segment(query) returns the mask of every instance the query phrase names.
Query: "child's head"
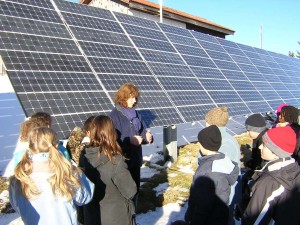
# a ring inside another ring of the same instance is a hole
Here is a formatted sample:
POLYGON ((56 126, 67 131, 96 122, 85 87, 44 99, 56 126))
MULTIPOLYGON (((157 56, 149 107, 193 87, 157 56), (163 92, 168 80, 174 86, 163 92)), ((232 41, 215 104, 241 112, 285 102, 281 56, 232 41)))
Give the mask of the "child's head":
POLYGON ((44 126, 47 127, 51 127, 52 125, 52 119, 50 115, 51 114, 49 114, 45 112, 37 112, 31 115, 31 119, 36 121, 39 125, 39 126, 44 127, 44 126))
POLYGON ((280 115, 281 111, 284 106, 288 106, 288 104, 282 103, 284 104, 280 104, 277 108, 276 111, 277 117, 280 115))
POLYGON ((103 142, 107 142, 107 143, 111 142, 115 142, 117 139, 116 131, 113 123, 111 119, 107 116, 103 115, 99 115, 94 118, 91 123, 90 126, 89 131, 90 129, 90 135, 91 143, 95 146, 100 146, 103 142))
POLYGON ((85 122, 82 130, 83 130, 84 133, 88 136, 88 135, 90 131, 91 124, 93 120, 96 116, 90 116, 85 122))
POLYGON ((198 134, 198 140, 200 144, 200 150, 203 155, 207 155, 207 150, 209 151, 218 152, 219 148, 220 148, 222 139, 220 130, 219 129, 216 125, 211 125, 201 130, 198 134))
POLYGON ((287 127, 278 127, 268 130, 263 136, 263 145, 259 148, 261 148, 261 155, 262 159, 267 160, 271 160, 279 158, 283 158, 288 157, 292 155, 295 149, 296 145, 296 134, 293 129, 289 126, 285 126, 287 127))
POLYGON ((109 158, 110 159, 114 156, 122 153, 121 149, 117 142, 117 135, 115 127, 112 120, 107 116, 103 115, 99 115, 94 118, 90 126, 90 136, 89 134, 90 142, 90 146, 93 147, 99 147, 99 153, 103 151, 109 158))
POLYGON ((285 106, 283 106, 278 117, 279 122, 281 123, 288 122, 290 124, 294 123, 298 123, 299 110, 296 107, 287 105, 285 106))
POLYGON ((207 126, 211 125, 215 125, 219 127, 225 127, 228 122, 229 118, 229 113, 228 115, 227 107, 217 107, 219 108, 214 108, 207 112, 205 119, 207 126))
POLYGON ((84 137, 85 137, 85 133, 83 131, 80 127, 75 127, 71 132, 67 142, 66 149, 71 153, 72 157, 74 153, 76 148, 81 144, 84 137))
POLYGON ((38 127, 30 131, 28 138, 29 146, 29 148, 33 154, 42 153, 42 152, 45 153, 49 152, 50 148, 53 147, 55 148, 57 146, 58 140, 55 132, 51 129, 47 127, 38 127))
POLYGON ((21 125, 20 136, 20 141, 23 142, 28 142, 28 136, 31 130, 37 127, 39 127, 39 124, 34 120, 28 120, 24 121, 21 125))
POLYGON ((245 127, 247 131, 248 136, 252 139, 256 139, 260 133, 266 129, 266 122, 262 115, 260 114, 253 114, 246 119, 245 123, 245 127))

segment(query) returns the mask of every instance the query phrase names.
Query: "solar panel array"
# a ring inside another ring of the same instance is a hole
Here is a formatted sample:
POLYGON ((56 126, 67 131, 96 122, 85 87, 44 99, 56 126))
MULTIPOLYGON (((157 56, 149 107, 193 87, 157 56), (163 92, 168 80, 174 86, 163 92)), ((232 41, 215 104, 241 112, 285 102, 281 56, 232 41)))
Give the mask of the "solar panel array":
POLYGON ((0 52, 13 86, 27 117, 37 111, 48 111, 53 117, 54 128, 61 138, 67 136, 74 126, 79 125, 91 115, 109 113, 114 106, 113 95, 124 82, 133 82, 142 92, 139 102, 139 109, 149 127, 184 123, 202 120, 207 111, 216 106, 227 106, 231 116, 236 116, 273 110, 283 102, 300 107, 300 61, 296 59, 272 52, 236 43, 201 33, 101 9, 59 0, 0 0, 0 52))

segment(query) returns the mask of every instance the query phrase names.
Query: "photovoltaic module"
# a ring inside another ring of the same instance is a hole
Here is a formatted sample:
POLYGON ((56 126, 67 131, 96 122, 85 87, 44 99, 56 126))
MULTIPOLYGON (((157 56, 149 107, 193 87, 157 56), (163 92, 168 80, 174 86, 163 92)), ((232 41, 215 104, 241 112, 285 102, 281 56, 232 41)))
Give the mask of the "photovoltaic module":
POLYGON ((0 0, 0 53, 10 79, 26 115, 30 116, 33 112, 42 111, 50 113, 53 118, 53 127, 61 138, 65 138, 76 125, 80 126, 90 115, 107 114, 114 107, 113 98, 115 92, 124 82, 133 82, 142 91, 138 109, 149 127, 175 124, 180 124, 203 120, 207 111, 214 107, 227 106, 231 117, 254 113, 272 111, 283 102, 300 107, 300 60, 272 52, 232 42, 216 37, 193 31, 106 10, 59 0, 0 0))

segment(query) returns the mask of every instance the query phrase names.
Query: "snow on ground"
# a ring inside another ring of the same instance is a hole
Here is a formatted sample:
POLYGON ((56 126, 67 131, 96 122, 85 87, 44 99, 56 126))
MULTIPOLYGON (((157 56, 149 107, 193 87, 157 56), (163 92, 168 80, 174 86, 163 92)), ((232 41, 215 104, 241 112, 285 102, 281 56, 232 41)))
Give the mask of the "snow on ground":
MULTIPOLYGON (((159 208, 155 208, 157 210, 148 212, 149 213, 141 214, 137 215, 137 216, 136 220, 139 225, 170 225, 172 221, 173 222, 177 220, 182 220, 184 219, 184 215, 187 207, 186 203, 183 208, 179 204, 173 203, 172 204, 168 204, 163 207, 159 208)), ((0 217, 0 225, 23 225, 22 221, 20 219, 16 213, 12 213, 14 214, 1 214, 0 217)))
POLYGON ((154 211, 149 212, 145 214, 141 214, 137 215, 137 223, 141 225, 169 225, 173 222, 177 220, 183 220, 187 208, 187 204, 185 204, 182 208, 179 204, 173 203, 171 203, 164 206, 165 207, 158 208, 154 211))
MULTIPOLYGON (((156 211, 151 211, 147 213, 137 215, 137 223, 140 225, 169 225, 176 220, 184 220, 184 215, 186 211, 186 203, 183 207, 176 203, 171 203, 173 204, 168 204, 162 207, 156 208, 156 211)), ((0 225, 23 225, 23 224, 19 217, 17 213, 13 213, 11 214, 0 214, 0 225)), ((159 172, 157 170, 150 168, 146 166, 143 166, 141 171, 142 171, 141 177, 145 178, 150 177, 159 172)), ((162 183, 154 189, 158 192, 157 193, 161 194, 169 187, 168 183, 162 183)))
MULTIPOLYGON (((187 202, 183 207, 176 203, 171 203, 161 207, 155 209, 157 210, 148 212, 149 213, 141 214, 137 215, 137 216, 136 220, 139 225, 169 225, 173 222, 177 220, 183 220, 187 207, 187 202)), ((16 213, 12 213, 14 214, 0 214, 0 225, 23 225, 22 221, 20 219, 16 213)), ((236 225, 240 225, 240 221, 236 221, 236 225)))

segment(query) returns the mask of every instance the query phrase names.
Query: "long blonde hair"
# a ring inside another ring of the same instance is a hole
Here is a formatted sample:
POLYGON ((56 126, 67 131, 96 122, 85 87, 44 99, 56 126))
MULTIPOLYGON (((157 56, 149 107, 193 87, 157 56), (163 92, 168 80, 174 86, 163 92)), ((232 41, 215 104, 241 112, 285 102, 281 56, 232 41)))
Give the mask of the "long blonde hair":
POLYGON ((51 186, 53 194, 56 196, 59 195, 65 197, 68 201, 71 200, 74 192, 81 184, 78 178, 79 173, 81 173, 79 169, 73 167, 71 163, 63 157, 63 155, 53 146, 56 146, 58 142, 56 134, 52 129, 45 127, 39 127, 32 130, 29 134, 28 139, 29 143, 29 147, 24 155, 22 159, 15 169, 14 174, 16 179, 20 182, 22 191, 25 197, 29 199, 36 196, 40 194, 40 189, 39 191, 30 176, 33 170, 33 166, 32 155, 39 153, 49 153, 49 168, 51 173, 54 173, 48 180, 51 186))

